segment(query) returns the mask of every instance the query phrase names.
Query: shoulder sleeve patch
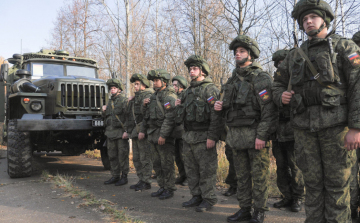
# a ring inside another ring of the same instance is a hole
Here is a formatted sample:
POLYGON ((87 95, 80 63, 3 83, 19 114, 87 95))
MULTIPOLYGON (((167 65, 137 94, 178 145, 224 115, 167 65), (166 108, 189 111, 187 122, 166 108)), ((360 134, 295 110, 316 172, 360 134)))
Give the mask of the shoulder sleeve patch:
POLYGON ((167 110, 171 108, 171 106, 170 102, 168 102, 164 104, 165 109, 167 110))
POLYGON ((270 94, 267 89, 265 89, 263 90, 258 93, 261 99, 265 102, 271 99, 270 94))
POLYGON ((208 98, 207 101, 208 103, 213 104, 215 103, 215 98, 212 96, 208 98))
POLYGON ((356 67, 360 65, 360 57, 358 52, 357 52, 350 54, 348 57, 348 58, 353 67, 356 67))

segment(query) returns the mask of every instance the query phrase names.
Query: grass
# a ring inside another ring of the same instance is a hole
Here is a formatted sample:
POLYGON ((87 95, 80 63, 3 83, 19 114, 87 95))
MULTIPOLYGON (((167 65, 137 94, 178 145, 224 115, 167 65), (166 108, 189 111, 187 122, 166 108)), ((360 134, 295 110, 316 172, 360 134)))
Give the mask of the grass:
POLYGON ((93 194, 86 190, 73 185, 74 181, 78 178, 71 176, 56 174, 55 176, 50 174, 47 170, 44 170, 41 177, 43 181, 50 182, 54 184, 57 188, 61 188, 66 192, 68 196, 81 198, 83 201, 83 203, 79 204, 78 207, 88 207, 90 206, 97 209, 110 217, 112 222, 133 223, 141 223, 141 221, 133 219, 127 216, 127 214, 123 211, 118 210, 116 205, 108 200, 102 199, 97 199, 93 194))

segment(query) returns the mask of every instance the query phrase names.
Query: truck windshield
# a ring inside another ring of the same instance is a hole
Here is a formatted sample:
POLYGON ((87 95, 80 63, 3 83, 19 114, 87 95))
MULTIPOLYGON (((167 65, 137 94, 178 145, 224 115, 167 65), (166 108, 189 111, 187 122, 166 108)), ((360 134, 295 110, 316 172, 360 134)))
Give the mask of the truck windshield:
POLYGON ((33 63, 32 66, 32 79, 38 79, 44 76, 64 76, 64 70, 63 65, 54 64, 50 64, 42 63, 44 64, 38 63, 33 63))
POLYGON ((96 78, 96 73, 95 68, 86 67, 74 66, 66 66, 67 77, 68 76, 84 76, 90 78, 96 78))

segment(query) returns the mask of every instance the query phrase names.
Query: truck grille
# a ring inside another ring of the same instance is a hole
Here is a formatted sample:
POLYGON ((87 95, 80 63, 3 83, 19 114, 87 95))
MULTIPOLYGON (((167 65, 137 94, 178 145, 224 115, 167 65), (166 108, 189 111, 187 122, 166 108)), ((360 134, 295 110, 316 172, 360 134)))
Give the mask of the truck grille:
POLYGON ((84 84, 63 83, 61 86, 61 105, 65 107, 69 110, 85 110, 89 111, 94 110, 100 110, 103 105, 105 105, 105 96, 106 98, 105 90, 105 86, 97 84, 84 84))

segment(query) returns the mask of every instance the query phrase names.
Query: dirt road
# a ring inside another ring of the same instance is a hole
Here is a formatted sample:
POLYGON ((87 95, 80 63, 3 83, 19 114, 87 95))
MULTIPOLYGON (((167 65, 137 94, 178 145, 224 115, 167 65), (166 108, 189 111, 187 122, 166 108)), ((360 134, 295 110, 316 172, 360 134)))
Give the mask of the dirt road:
MULTIPOLYGON (((188 223, 193 222, 226 222, 226 217, 237 211, 239 207, 235 196, 229 197, 225 197, 221 195, 221 191, 217 191, 219 201, 211 211, 206 213, 197 213, 194 208, 185 208, 181 207, 182 202, 189 200, 191 196, 187 187, 179 186, 173 198, 164 201, 150 197, 150 193, 158 189, 155 180, 152 184, 152 189, 144 192, 139 192, 129 189, 129 186, 137 182, 137 176, 133 173, 129 175, 129 184, 121 187, 116 187, 113 185, 106 186, 102 183, 110 177, 109 171, 104 171, 101 162, 81 156, 74 157, 64 156, 43 156, 34 158, 35 170, 33 176, 29 178, 17 179, 10 179, 6 172, 6 159, 0 159, 0 222, 107 222, 110 220, 95 208, 77 208, 78 204, 82 202, 81 199, 68 197, 64 197, 64 191, 58 188, 54 189, 53 185, 47 182, 41 181, 41 176, 42 170, 47 170, 52 174, 58 174, 77 176, 77 180, 73 182, 77 186, 89 191, 94 194, 97 199, 106 199, 118 205, 118 209, 122 209, 132 218, 146 222, 153 223, 168 222, 177 223, 184 222, 188 223)), ((278 209, 272 208, 272 204, 278 200, 269 198, 268 206, 270 207, 270 211, 266 213, 266 222, 304 222, 305 218, 304 210, 298 213, 294 213, 286 209, 278 209)))

